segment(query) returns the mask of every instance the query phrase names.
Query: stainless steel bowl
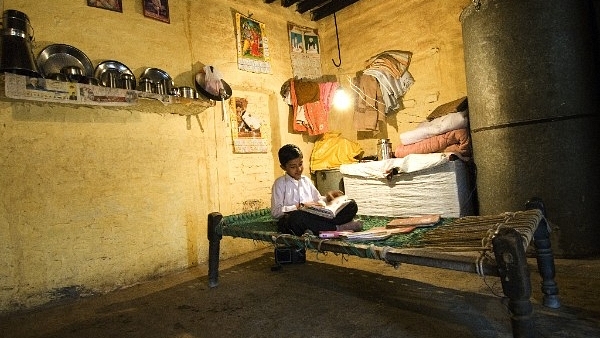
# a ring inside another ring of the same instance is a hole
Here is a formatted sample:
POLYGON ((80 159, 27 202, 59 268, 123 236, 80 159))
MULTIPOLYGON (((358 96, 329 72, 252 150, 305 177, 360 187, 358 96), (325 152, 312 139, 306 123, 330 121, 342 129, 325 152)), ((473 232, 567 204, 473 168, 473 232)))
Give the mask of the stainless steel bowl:
POLYGON ((84 84, 99 86, 99 80, 93 77, 81 76, 78 82, 84 84))
POLYGON ((127 89, 129 90, 133 90, 136 88, 136 84, 135 77, 131 74, 126 73, 122 73, 120 76, 120 82, 121 88, 127 89))
POLYGON ((140 78, 139 81, 139 90, 143 92, 149 93, 153 92, 153 83, 151 79, 145 78, 140 78))
POLYGON ((69 79, 67 75, 62 73, 50 73, 44 78, 57 81, 61 81, 65 82, 69 81, 69 79))
POLYGON ((181 86, 183 87, 178 87, 179 91, 181 97, 187 98, 191 98, 193 99, 197 98, 196 90, 191 87, 185 86, 181 86))
POLYGON ((80 67, 71 65, 72 66, 68 66, 62 67, 60 72, 65 75, 66 75, 68 80, 72 82, 79 82, 79 81, 83 76, 83 72, 81 68, 80 67))

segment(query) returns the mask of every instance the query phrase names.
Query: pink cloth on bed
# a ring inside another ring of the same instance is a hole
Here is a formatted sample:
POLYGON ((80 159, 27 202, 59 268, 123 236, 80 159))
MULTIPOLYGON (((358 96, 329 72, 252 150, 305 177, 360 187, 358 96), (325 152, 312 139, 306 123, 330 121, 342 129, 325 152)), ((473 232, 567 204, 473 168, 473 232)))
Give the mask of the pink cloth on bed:
POLYGON ((471 157, 471 146, 470 135, 468 129, 464 128, 449 131, 445 133, 427 138, 418 142, 407 145, 399 145, 395 150, 395 158, 401 158, 411 154, 424 154, 442 152, 451 152, 456 153, 464 157, 471 157))

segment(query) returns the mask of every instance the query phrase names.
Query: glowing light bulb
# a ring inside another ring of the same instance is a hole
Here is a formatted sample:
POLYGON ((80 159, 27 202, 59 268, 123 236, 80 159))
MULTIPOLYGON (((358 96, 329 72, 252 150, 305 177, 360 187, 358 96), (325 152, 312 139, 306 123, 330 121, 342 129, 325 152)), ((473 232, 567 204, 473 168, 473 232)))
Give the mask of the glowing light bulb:
POLYGON ((338 88, 334 94, 333 100, 333 104, 336 109, 344 110, 345 109, 349 108, 351 104, 351 99, 347 92, 342 88, 340 88, 342 87, 338 88))

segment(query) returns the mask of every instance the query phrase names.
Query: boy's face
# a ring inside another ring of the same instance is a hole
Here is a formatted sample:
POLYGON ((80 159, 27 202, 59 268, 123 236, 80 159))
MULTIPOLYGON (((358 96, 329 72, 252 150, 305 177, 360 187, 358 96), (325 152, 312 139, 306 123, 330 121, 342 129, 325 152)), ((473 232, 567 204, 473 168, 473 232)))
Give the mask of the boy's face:
POLYGON ((300 157, 299 158, 293 159, 289 161, 283 166, 280 167, 288 174, 288 175, 297 180, 299 180, 301 177, 303 170, 303 159, 304 158, 300 157))

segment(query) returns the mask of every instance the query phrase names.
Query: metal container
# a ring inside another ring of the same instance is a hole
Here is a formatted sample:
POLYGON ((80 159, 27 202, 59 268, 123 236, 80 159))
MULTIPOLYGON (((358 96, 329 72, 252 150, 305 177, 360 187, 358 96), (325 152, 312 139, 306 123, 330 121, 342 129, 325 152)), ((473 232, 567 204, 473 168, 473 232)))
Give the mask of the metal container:
POLYGON ((95 77, 81 76, 79 80, 79 83, 85 84, 98 86, 99 84, 99 83, 98 79, 94 78, 95 77))
POLYGON ((76 66, 66 66, 62 68, 61 69, 61 73, 66 75, 68 80, 71 82, 79 82, 79 81, 83 75, 83 72, 80 67, 76 66))
POLYGON ((389 139, 379 139, 377 145, 377 159, 379 160, 383 160, 392 158, 392 145, 389 139))
POLYGON ((165 84, 163 81, 159 81, 154 84, 154 93, 161 95, 165 95, 166 93, 166 89, 165 84))
POLYGON ((135 77, 131 74, 125 73, 121 73, 120 76, 120 82, 121 88, 127 89, 129 90, 133 90, 136 88, 136 84, 135 77))
POLYGON ((153 81, 147 78, 140 78, 139 83, 139 90, 141 90, 143 92, 149 93, 153 92, 153 81))
POLYGON ((32 52, 33 30, 26 14, 15 10, 7 10, 3 12, 0 49, 0 72, 7 72, 34 77, 41 77, 32 52))
POLYGON ((196 93, 195 89, 192 88, 187 86, 178 87, 178 88, 180 96, 186 98, 190 98, 195 99, 196 97, 196 93))
POLYGON ((595 211, 600 203, 600 177, 595 160, 600 144, 598 129, 598 112, 600 108, 598 61, 595 49, 597 30, 587 1, 506 0, 482 0, 467 7, 461 15, 466 71, 466 81, 469 104, 469 118, 474 160, 477 171, 477 194, 480 214, 493 214, 522 208, 526 200, 535 196, 543 199, 550 220, 561 231, 553 232, 553 249, 555 254, 574 257, 600 253, 600 225, 595 211), (532 20, 532 14, 539 18, 544 20, 532 20))
POLYGON ((107 69, 108 79, 108 86, 112 88, 120 88, 121 86, 120 81, 120 77, 121 75, 119 71, 115 69, 109 69, 108 71, 107 69))

